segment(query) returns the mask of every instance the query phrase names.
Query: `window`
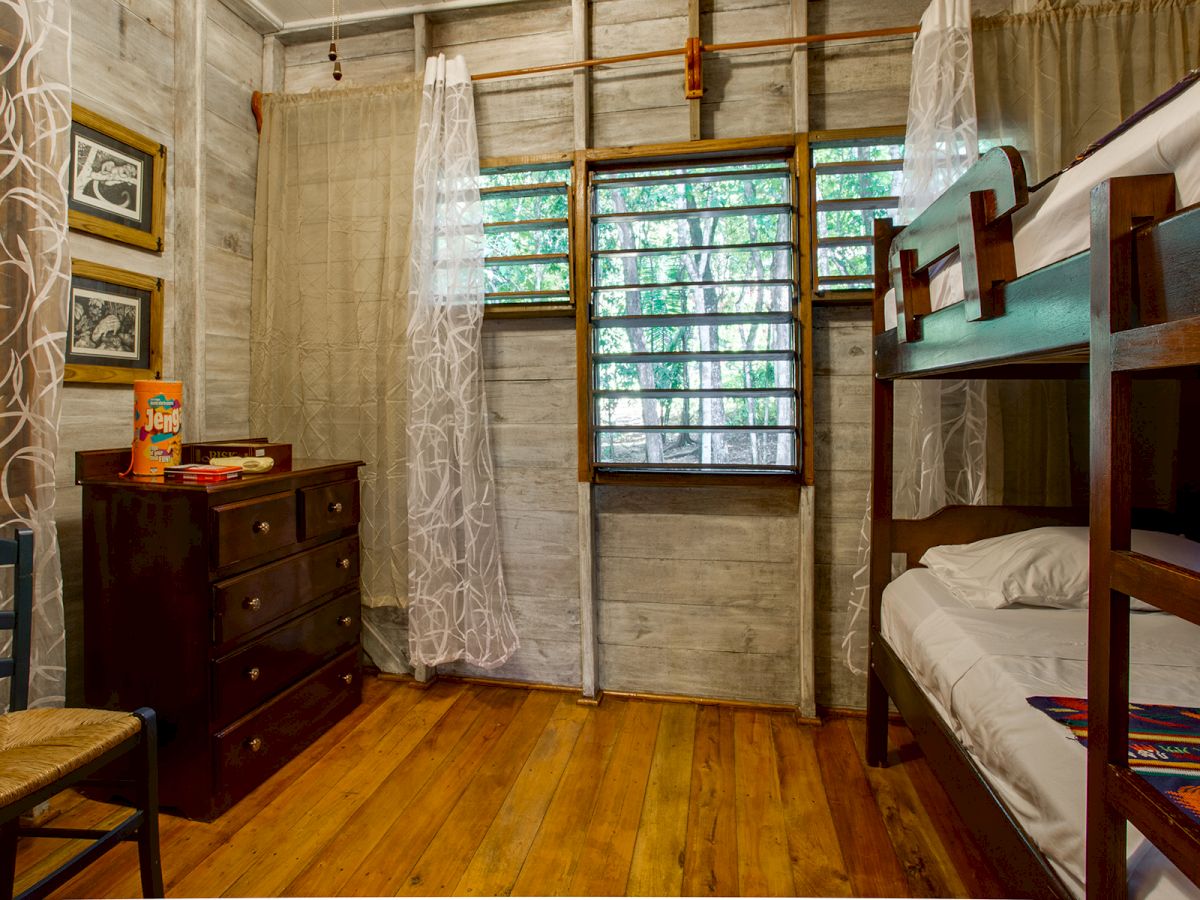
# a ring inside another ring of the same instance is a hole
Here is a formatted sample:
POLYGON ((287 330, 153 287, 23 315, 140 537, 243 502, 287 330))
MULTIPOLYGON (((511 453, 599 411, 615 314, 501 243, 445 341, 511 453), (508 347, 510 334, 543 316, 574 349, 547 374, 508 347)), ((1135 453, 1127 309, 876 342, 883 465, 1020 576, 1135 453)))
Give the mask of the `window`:
POLYGON ((816 142, 811 145, 813 188, 815 203, 815 292, 826 299, 857 299, 874 288, 873 219, 885 217, 895 218, 898 210, 903 150, 903 136, 873 139, 857 138, 816 142))
POLYGON ((486 246, 485 303, 494 308, 499 306, 541 309, 571 308, 570 285, 569 216, 571 167, 568 163, 535 166, 486 169, 481 173, 480 190, 484 213, 486 246))
POLYGON ((706 472, 794 472, 797 467, 797 349, 793 179, 788 158, 664 164, 591 171, 590 300, 592 393, 591 450, 595 468, 609 471, 706 472))

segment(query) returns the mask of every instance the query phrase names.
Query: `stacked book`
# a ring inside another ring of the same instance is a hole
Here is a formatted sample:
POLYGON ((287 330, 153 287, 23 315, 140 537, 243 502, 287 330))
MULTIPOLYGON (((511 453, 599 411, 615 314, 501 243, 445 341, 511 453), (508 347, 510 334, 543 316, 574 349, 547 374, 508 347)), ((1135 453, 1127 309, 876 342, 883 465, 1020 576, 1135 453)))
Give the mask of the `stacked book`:
POLYGON ((164 471, 166 479, 173 482, 192 483, 211 483, 228 481, 239 478, 243 472, 240 466, 219 465, 192 463, 167 467, 164 471))

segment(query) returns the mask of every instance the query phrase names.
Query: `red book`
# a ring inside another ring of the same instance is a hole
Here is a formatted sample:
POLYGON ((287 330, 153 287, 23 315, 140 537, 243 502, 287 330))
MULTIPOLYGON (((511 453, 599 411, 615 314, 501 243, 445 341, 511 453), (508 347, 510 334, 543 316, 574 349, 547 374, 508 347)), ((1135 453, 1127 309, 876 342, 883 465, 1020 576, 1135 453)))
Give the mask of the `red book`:
POLYGON ((243 472, 239 466, 228 466, 201 464, 184 464, 165 468, 164 474, 169 480, 193 483, 204 483, 221 482, 239 478, 243 472))

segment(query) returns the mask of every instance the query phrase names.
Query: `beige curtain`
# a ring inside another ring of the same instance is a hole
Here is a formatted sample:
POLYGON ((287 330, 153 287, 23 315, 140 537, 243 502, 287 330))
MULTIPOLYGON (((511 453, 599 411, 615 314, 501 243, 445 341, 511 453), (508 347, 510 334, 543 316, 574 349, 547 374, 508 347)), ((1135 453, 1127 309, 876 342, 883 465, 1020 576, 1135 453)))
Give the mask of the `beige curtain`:
POLYGON ((296 456, 311 458, 361 458, 361 550, 365 648, 384 671, 407 671, 405 605, 407 597, 406 341, 409 245, 414 151, 422 85, 415 79, 395 85, 265 97, 259 160, 255 229, 251 348, 251 431, 293 444, 296 456))
POLYGON ((1042 180, 1068 163, 1081 151, 1200 64, 1200 2, 1196 0, 1132 0, 1089 5, 1057 3, 1051 8, 1020 15, 1002 15, 974 20, 973 29, 977 109, 980 139, 1015 145, 1024 154, 1032 183, 1042 180))
MULTIPOLYGON (((0 288, 0 472, 0 536, 10 538, 15 527, 32 529, 35 542, 31 664, 29 706, 62 706, 65 699, 65 636, 60 558, 54 513, 55 485, 71 260, 67 244, 67 176, 70 159, 70 4, 64 0, 19 0, 0 5, 0 288)), ((8 568, 0 578, 0 606, 11 608, 12 572, 8 568)), ((7 706, 9 678, 0 680, 0 712, 7 706)), ((7 654, 12 632, 0 632, 0 655, 7 654)))

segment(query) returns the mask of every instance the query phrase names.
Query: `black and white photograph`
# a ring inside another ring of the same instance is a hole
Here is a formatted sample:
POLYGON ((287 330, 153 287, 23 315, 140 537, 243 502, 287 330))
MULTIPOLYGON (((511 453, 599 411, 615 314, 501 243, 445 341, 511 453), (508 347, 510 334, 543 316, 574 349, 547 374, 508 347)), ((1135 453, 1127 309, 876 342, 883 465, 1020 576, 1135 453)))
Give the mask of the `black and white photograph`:
POLYGON ((72 290, 69 353, 76 357, 91 356, 132 361, 138 360, 142 330, 141 300, 79 287, 72 290))
POLYGON ((143 162, 133 156, 105 146, 83 134, 76 133, 73 137, 73 162, 72 199, 77 203, 120 216, 134 223, 140 223, 142 219, 144 167, 143 162))
POLYGON ((75 259, 72 268, 64 380, 100 383, 130 383, 138 378, 154 378, 161 367, 162 333, 162 280, 155 277, 75 259))
POLYGON ((161 252, 164 246, 166 148, 163 144, 77 105, 72 106, 71 155, 69 173, 68 217, 70 228, 129 245, 161 252))

